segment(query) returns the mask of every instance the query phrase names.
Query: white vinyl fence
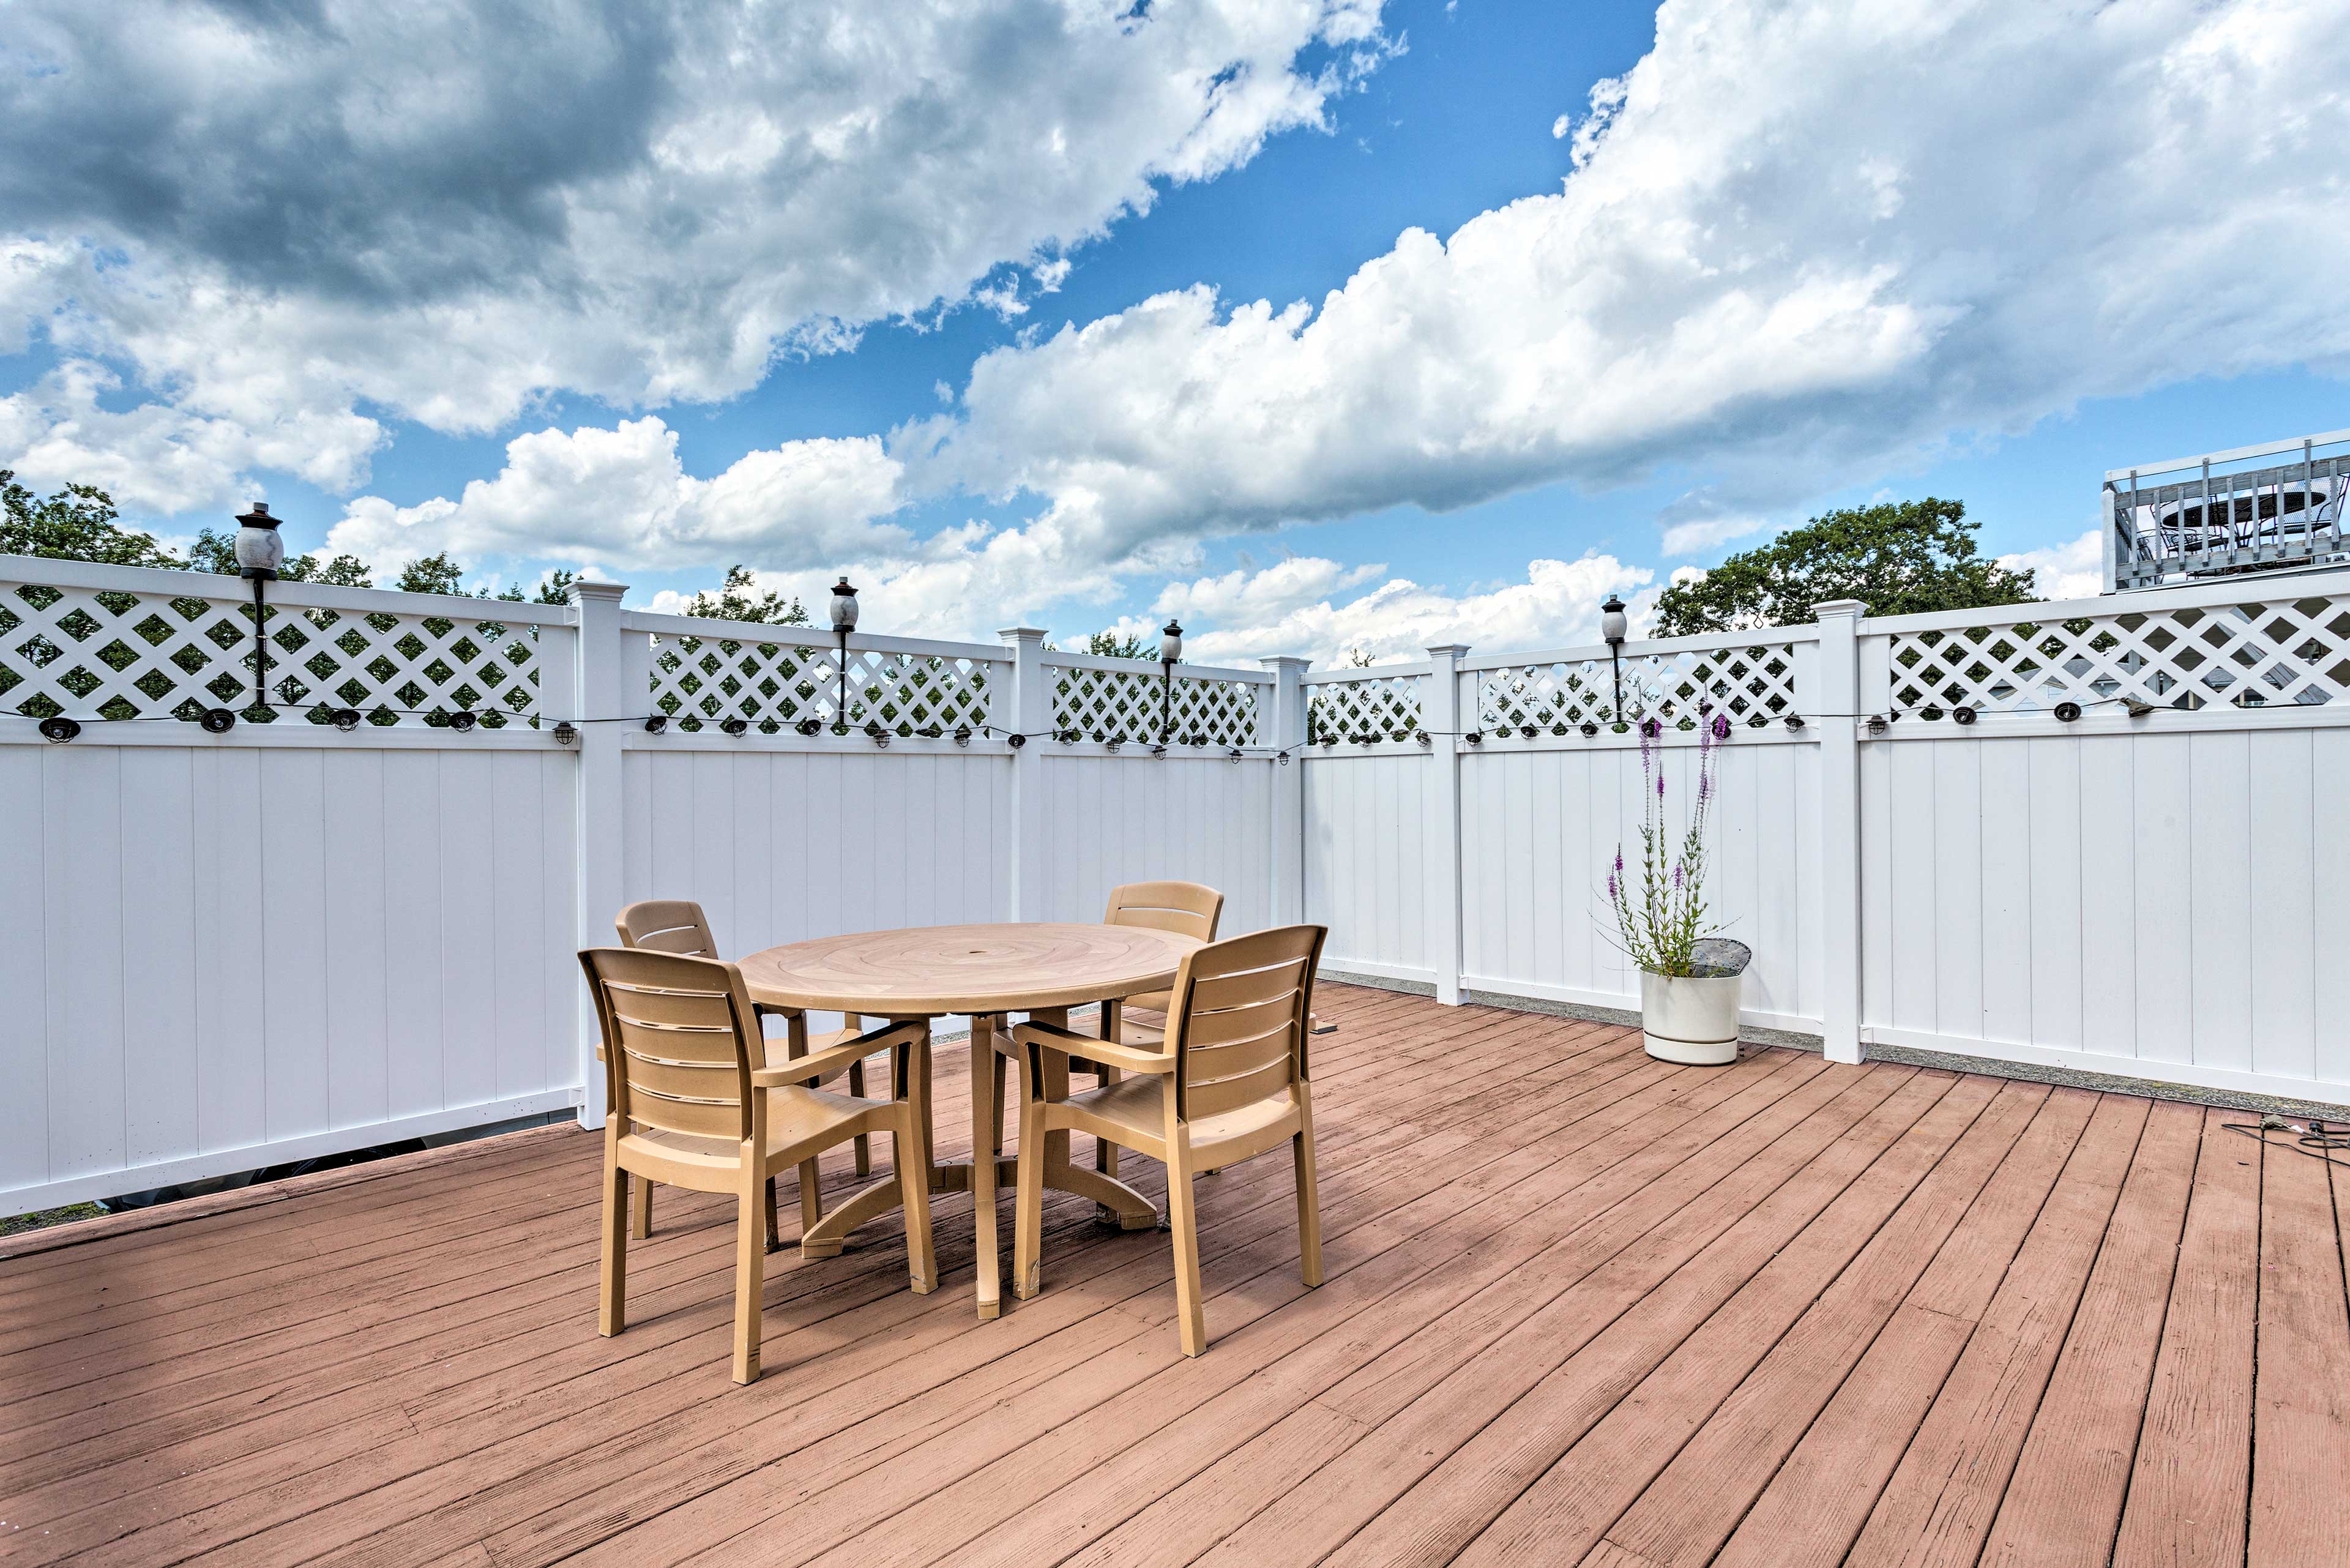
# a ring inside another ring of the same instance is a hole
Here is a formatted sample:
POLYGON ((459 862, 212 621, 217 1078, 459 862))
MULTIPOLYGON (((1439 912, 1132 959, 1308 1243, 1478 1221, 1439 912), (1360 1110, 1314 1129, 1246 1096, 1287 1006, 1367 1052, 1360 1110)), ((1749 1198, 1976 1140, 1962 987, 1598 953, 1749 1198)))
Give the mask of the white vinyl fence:
POLYGON ((277 583, 266 595, 272 722, 207 731, 201 713, 253 703, 253 612, 245 584, 213 576, 0 556, 0 1211, 36 1208, 556 1109, 602 1117, 574 948, 609 940, 616 909, 639 897, 693 897, 734 951, 840 930, 1016 919, 1095 919, 1116 882, 1183 877, 1225 889, 1229 932, 1306 918, 1329 925, 1330 971, 1426 984, 1446 1003, 1481 993, 1628 1010, 1636 979, 1608 941, 1599 884, 1619 841, 1636 849, 1642 776, 1633 718, 1657 717, 1675 809, 1686 802, 1700 722, 1724 713, 1713 902, 1756 958, 1744 992, 1749 1023, 1818 1035, 1844 1061, 1876 1043, 2340 1101, 2350 1093, 2350 962, 2334 931, 2350 845, 2350 572, 1886 621, 1828 605, 1815 625, 1703 639, 1499 656, 1440 647, 1418 663, 1312 673, 1295 658, 1251 670, 1158 666, 1047 651, 1033 629, 983 645, 851 636, 803 628, 756 628, 625 612, 611 584, 556 607, 277 583), (55 712, 82 721, 72 741, 45 742, 36 721, 55 712))
POLYGON ((16 1212, 561 1109, 599 1121, 601 1089, 574 950, 612 940, 617 909, 639 897, 693 897, 735 951, 841 930, 1017 919, 1097 919, 1115 882, 1182 876, 1227 888, 1230 929, 1267 924, 1276 893, 1273 672, 1146 666, 1045 650, 1035 630, 988 646, 851 636, 845 688, 833 635, 623 612, 617 586, 584 584, 577 606, 557 607, 279 583, 265 592, 272 722, 251 722, 255 662, 249 585, 217 576, 0 556, 0 1211, 16 1212), (62 712, 82 727, 63 744, 43 739, 37 720, 62 712), (217 734, 196 721, 210 708, 241 716, 217 734), (1156 755, 1163 707, 1174 741, 1156 755))
MULTIPOLYGON (((1672 819, 1687 805, 1700 715, 1726 712, 1734 727, 1721 760, 1711 899, 1728 931, 1755 950, 1743 997, 1748 1023, 1823 1036, 1832 1056, 1856 1060, 1872 1043, 2327 1101, 2350 1101, 2350 955, 2335 928, 2350 871, 2350 574, 2338 571, 1972 612, 1866 620, 1856 605, 1825 606, 1815 626, 1624 646, 1620 660, 1625 716, 1659 718, 1672 819)), ((1336 971, 1430 984, 1444 1001, 1469 992, 1637 1009, 1637 974, 1610 943, 1602 882, 1618 843, 1638 856, 1642 781, 1638 733, 1615 729, 1615 667, 1602 647, 1492 657, 1439 648, 1426 664, 1306 674, 1314 734, 1305 750, 1306 917, 1332 927, 1325 964, 1336 971)))

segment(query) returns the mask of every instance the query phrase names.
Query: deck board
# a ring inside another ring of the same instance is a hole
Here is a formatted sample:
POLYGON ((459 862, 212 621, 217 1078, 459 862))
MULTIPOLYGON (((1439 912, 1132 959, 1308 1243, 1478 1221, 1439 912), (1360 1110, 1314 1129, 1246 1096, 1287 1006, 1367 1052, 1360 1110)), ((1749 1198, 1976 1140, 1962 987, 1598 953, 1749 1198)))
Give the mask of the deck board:
MULTIPOLYGON (((1569 1563, 1612 1565, 2116 1561, 2236 1564, 2346 1560, 2338 1497, 2350 1481, 2350 1306, 2340 1243, 2350 1172, 2225 1127, 2241 1115, 1765 1049, 1724 1070, 1654 1064, 1619 1027, 1331 985, 1315 1061, 1327 1282, 1299 1282, 1286 1157, 1264 1157, 1200 1181, 1210 1354, 1178 1354, 1165 1237, 1102 1229, 1082 1199, 1048 1205, 1044 1293, 977 1323, 968 1199, 937 1201, 941 1290, 907 1293, 899 1226, 879 1220, 838 1259, 773 1261, 760 1385, 727 1382, 731 1215, 718 1199, 665 1191, 653 1238, 631 1246, 629 1330, 609 1341, 593 1334, 598 1140, 551 1129, 47 1239, 0 1258, 0 1534, 13 1563, 137 1565, 780 1563, 1569 1563)), ((940 1050, 941 1146, 969 1147, 962 1053, 940 1050)), ((1129 1179, 1159 1195, 1159 1168, 1130 1158, 1129 1179)), ((826 1165, 828 1191, 852 1187, 845 1154, 826 1165)))

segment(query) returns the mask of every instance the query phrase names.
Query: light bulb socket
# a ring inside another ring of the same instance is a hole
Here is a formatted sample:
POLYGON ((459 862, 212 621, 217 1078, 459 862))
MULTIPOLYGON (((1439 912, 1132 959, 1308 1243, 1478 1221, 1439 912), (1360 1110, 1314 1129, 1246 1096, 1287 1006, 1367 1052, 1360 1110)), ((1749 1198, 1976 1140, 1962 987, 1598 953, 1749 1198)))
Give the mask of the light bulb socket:
POLYGON ((1007 736, 1007 743, 1012 749, 1016 750, 1024 748, 1027 742, 1027 736, 1022 733, 1015 732, 1007 736))
POLYGON ((478 722, 477 716, 471 711, 461 709, 449 713, 447 717, 447 727, 459 733, 466 733, 473 730, 478 722))
POLYGON ((66 743, 75 739, 81 733, 81 726, 78 721, 65 715, 52 715, 39 721, 38 732, 47 741, 53 743, 66 743))
POLYGON ((2080 703, 2068 700, 2057 704, 2054 711, 2054 717, 2060 722, 2067 723, 2077 722, 2082 716, 2083 711, 2080 703))
POLYGON ((667 714, 656 713, 647 717, 644 721, 643 727, 645 732, 657 735, 666 732, 670 721, 667 714))
POLYGON ((958 747, 968 747, 972 738, 973 732, 968 725, 957 727, 953 733, 953 739, 958 747))
POLYGON ((362 722, 362 716, 357 709, 349 707, 341 707, 333 711, 329 716, 329 721, 335 728, 343 732, 349 732, 356 730, 362 722))
POLYGON ((1580 726, 1580 732, 1586 738, 1595 737, 1598 732, 1598 726, 1596 722, 1586 720, 1580 726))
POLYGON ((553 737, 559 745, 568 747, 575 745, 578 740, 579 731, 572 722, 567 720, 556 722, 552 731, 553 737))
POLYGON ((1970 726, 1975 723, 1978 716, 1977 711, 1972 706, 1960 704, 1952 708, 1950 715, 1955 723, 1960 726, 1970 726))
POLYGON ((1799 732, 1805 727, 1805 722, 1800 714, 1789 713, 1783 720, 1784 726, 1791 732, 1799 732))
POLYGON ((722 722, 719 727, 723 732, 730 736, 739 737, 748 732, 750 726, 746 719, 738 716, 729 718, 722 722))
POLYGON ((821 732, 822 723, 820 720, 813 718, 805 718, 795 723, 796 732, 805 736, 816 736, 821 732))
POLYGON ((223 707, 214 707, 204 710, 199 720, 200 726, 206 733, 222 734, 233 730, 236 722, 236 717, 233 711, 223 707))

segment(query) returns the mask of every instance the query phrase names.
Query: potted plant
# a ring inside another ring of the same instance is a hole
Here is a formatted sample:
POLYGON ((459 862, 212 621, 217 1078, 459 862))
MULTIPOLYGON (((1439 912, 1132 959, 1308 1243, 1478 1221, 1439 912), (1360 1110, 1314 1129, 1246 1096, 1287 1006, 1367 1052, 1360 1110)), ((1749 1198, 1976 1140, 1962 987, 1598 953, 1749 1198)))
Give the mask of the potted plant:
POLYGON ((1731 732, 1728 716, 1716 713, 1700 726, 1696 796, 1676 846, 1666 822, 1667 790, 1659 720, 1646 718, 1639 726, 1644 798, 1640 865, 1629 871, 1620 845, 1606 883, 1620 948, 1640 971, 1644 1048, 1653 1058, 1690 1064, 1724 1064, 1737 1058, 1741 977, 1749 955, 1744 945, 1718 937, 1704 898, 1708 819, 1715 786, 1715 755, 1731 732))

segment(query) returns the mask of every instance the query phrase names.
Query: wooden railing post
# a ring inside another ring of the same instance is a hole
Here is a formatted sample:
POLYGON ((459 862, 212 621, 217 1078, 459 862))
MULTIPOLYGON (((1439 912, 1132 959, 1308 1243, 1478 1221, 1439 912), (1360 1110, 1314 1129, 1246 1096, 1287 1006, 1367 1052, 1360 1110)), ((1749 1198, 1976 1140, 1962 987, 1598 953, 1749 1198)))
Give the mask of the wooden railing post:
POLYGON ((1471 722, 1462 722, 1458 662, 1469 650, 1467 645, 1438 645, 1428 649, 1432 664, 1422 714, 1430 737, 1431 785, 1424 794, 1423 837, 1426 849, 1426 945, 1440 1005, 1457 1005, 1461 999, 1462 907, 1461 888, 1459 732, 1473 727, 1473 704, 1471 722))
MULTIPOLYGON (((623 879, 622 723, 607 722, 581 723, 575 826, 578 947, 610 946, 617 940, 613 922, 624 901, 623 879)), ((625 585, 581 579, 569 589, 576 615, 576 675, 573 684, 576 716, 600 720, 636 711, 646 704, 644 691, 626 691, 621 604, 625 585)), ((600 1129, 607 1115, 605 1071, 596 1054, 601 1029, 583 980, 577 992, 579 1026, 580 1126, 600 1129)))
POLYGON ((1045 630, 1017 626, 1000 630, 999 637, 1014 650, 1014 663, 1009 693, 991 701, 991 723, 1033 738, 1013 749, 1014 840, 1009 857, 1010 878, 1004 918, 1013 921, 1046 919, 1045 877, 1045 848, 1049 831, 1042 772, 1045 752, 1037 738, 1053 725, 1053 670, 1042 662, 1045 630))
POLYGON ((1305 709, 1301 677, 1311 661, 1300 657, 1284 656, 1260 659, 1275 676, 1270 702, 1260 705, 1259 743, 1289 753, 1285 763, 1276 760, 1273 774, 1271 879, 1269 918, 1274 926, 1297 925, 1305 919, 1303 883, 1305 709))
POLYGON ((1856 1064, 1861 1059, 1859 1030, 1862 1006, 1861 846, 1858 745, 1861 682, 1858 666, 1857 622, 1867 607, 1859 600, 1835 600, 1816 605, 1814 612, 1820 630, 1814 690, 1798 692, 1798 708, 1820 726, 1821 763, 1818 809, 1823 921, 1822 1028, 1825 1054, 1830 1061, 1856 1064))

